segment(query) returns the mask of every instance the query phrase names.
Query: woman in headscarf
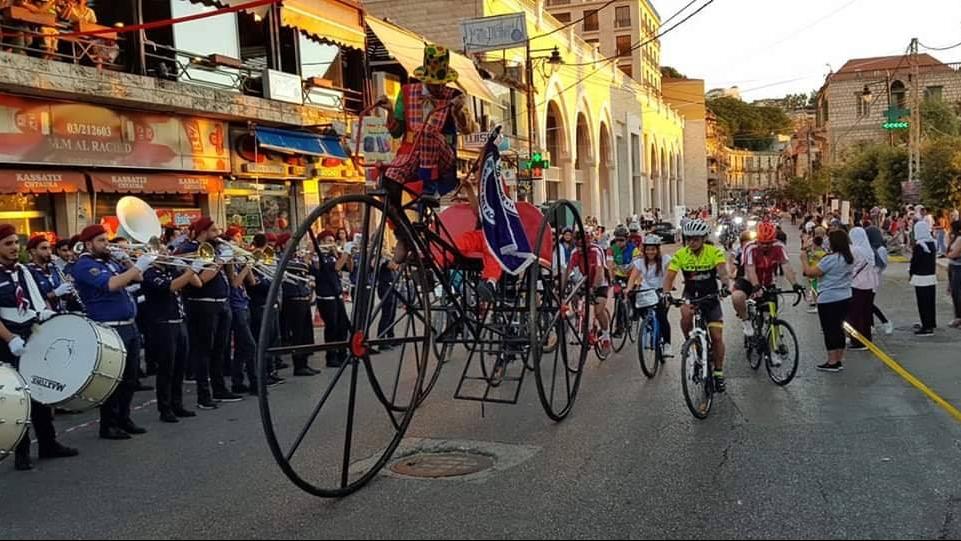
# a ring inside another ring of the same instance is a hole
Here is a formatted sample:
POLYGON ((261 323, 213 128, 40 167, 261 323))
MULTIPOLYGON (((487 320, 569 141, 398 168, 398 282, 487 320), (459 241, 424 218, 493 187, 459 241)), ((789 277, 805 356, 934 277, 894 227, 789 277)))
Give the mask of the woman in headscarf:
MULTIPOLYGON (((850 231, 851 249, 854 259, 852 274, 852 299, 847 321, 868 341, 872 338, 871 329, 873 321, 873 311, 875 292, 878 286, 879 278, 874 254, 867 233, 863 227, 855 227, 850 231)), ((866 350, 867 346, 853 339, 848 349, 855 350, 866 350)))
POLYGON ((910 265, 910 282, 915 288, 918 307, 921 323, 915 326, 917 336, 932 336, 936 327, 936 265, 937 247, 936 242, 932 235, 930 224, 924 220, 919 220, 914 227, 915 244, 910 265))
MULTIPOLYGON (((875 263, 879 277, 878 284, 878 289, 875 290, 875 301, 877 298, 878 290, 881 284, 881 276, 888 265, 888 253, 881 229, 876 226, 870 226, 865 229, 875 256, 875 263)), ((893 323, 888 319, 875 302, 873 309, 873 314, 880 322, 886 335, 891 335, 893 332, 893 323)))

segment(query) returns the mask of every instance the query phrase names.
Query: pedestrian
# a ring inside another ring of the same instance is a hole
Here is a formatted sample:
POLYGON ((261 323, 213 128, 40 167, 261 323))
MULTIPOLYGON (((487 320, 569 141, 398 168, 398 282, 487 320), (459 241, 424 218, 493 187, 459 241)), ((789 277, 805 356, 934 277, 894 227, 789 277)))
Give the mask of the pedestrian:
POLYGON ((939 213, 934 229, 934 235, 936 239, 938 251, 938 257, 941 258, 945 257, 948 247, 947 238, 948 232, 950 229, 950 220, 946 211, 942 210, 939 213))
MULTIPOLYGON (((873 308, 874 304, 875 292, 878 286, 878 274, 873 250, 866 232, 862 227, 855 227, 851 230, 850 237, 854 259, 854 269, 852 275, 852 299, 847 320, 855 330, 869 342, 872 338, 873 308)), ((866 344, 852 340, 849 349, 856 351, 867 350, 866 344)))
POLYGON ((961 220, 956 219, 951 223, 950 234, 951 232, 949 248, 946 255, 949 261, 949 290, 952 299, 954 311, 954 319, 950 326, 953 328, 961 328, 961 220))
POLYGON ((804 276, 819 279, 818 312, 829 360, 816 367, 819 371, 838 372, 842 370, 845 346, 845 336, 843 324, 847 316, 852 294, 852 283, 854 260, 848 236, 844 231, 836 230, 830 233, 828 237, 832 254, 825 256, 815 267, 809 264, 812 253, 804 253, 800 257, 804 276))
POLYGON ((875 302, 873 308, 873 315, 881 323, 883 331, 887 335, 893 334, 893 323, 886 316, 877 304, 877 294, 882 282, 882 276, 888 265, 889 261, 888 252, 886 247, 881 229, 875 226, 869 226, 866 230, 875 259, 875 264, 878 274, 878 287, 875 291, 875 302))
POLYGON ((930 224, 922 218, 914 226, 915 245, 909 271, 911 277, 910 282, 915 288, 918 307, 921 322, 915 326, 915 336, 932 336, 936 327, 936 243, 931 234, 930 224))

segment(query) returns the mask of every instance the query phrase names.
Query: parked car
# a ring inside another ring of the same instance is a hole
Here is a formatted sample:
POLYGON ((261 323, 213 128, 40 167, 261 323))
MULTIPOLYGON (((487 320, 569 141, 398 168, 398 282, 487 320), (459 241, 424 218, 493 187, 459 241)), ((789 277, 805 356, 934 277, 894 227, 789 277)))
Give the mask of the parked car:
POLYGON ((655 224, 654 224, 650 231, 652 233, 660 236, 665 244, 672 244, 676 242, 677 235, 677 231, 674 225, 669 222, 660 222, 655 224))

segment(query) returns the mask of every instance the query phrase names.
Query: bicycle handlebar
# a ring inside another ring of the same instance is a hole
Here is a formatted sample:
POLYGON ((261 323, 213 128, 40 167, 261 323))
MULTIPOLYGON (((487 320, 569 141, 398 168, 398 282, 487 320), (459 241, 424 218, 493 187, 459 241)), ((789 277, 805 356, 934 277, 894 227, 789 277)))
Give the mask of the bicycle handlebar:
POLYGON ((763 292, 768 295, 784 295, 795 294, 795 300, 792 306, 796 306, 799 305, 802 299, 802 292, 798 290, 794 289, 786 290, 777 289, 776 287, 766 287, 763 292))

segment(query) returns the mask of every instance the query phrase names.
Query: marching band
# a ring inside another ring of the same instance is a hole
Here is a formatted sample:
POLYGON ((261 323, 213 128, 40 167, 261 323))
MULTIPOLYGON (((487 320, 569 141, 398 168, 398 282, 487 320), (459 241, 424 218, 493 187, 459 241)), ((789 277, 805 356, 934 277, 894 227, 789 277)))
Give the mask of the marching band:
MULTIPOLYGON (((59 444, 53 424, 54 411, 100 408, 100 438, 120 441, 147 432, 131 420, 131 402, 138 388, 143 357, 156 379, 157 406, 161 422, 172 423, 198 415, 184 405, 184 383, 195 380, 198 409, 218 409, 218 403, 241 401, 243 394, 257 395, 256 347, 264 325, 269 346, 314 343, 312 302, 324 320, 326 341, 346 340, 349 326, 340 277, 351 269, 350 254, 333 243, 333 232, 321 232, 321 249, 298 252, 284 276, 275 276, 274 254, 282 250, 290 235, 280 235, 271 247, 269 235, 256 234, 249 250, 242 246, 241 232, 233 227, 222 234, 214 221, 205 216, 192 222, 188 238, 176 239, 163 233, 152 209, 140 200, 126 220, 118 206, 123 241, 112 243, 103 225, 89 225, 75 237, 58 241, 54 246, 44 236, 33 236, 27 243, 28 264, 20 264, 20 239, 11 225, 0 225, 0 380, 0 394, 22 392, 21 407, 27 407, 42 459, 75 456, 79 451, 59 444), (267 292, 274 279, 282 279, 281 317, 269 322, 262 320, 267 292), (62 336, 66 325, 91 328, 89 337, 62 336), (3 385, 12 378, 24 384, 3 385), (94 348, 78 345, 92 340, 94 348)), ((16 470, 32 469, 26 419, 17 430, 0 431, 0 459, 14 453, 16 470)), ((309 355, 294 355, 294 376, 313 376, 320 372, 308 364, 309 355)), ((283 383, 276 371, 286 367, 279 357, 270 362, 265 384, 283 383)), ((346 351, 328 351, 326 366, 340 366, 346 358, 346 351)), ((14 401, 0 401, 0 417, 17 418, 14 401)))

